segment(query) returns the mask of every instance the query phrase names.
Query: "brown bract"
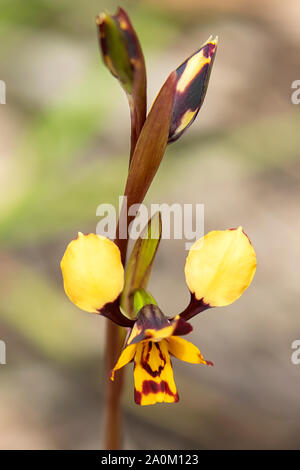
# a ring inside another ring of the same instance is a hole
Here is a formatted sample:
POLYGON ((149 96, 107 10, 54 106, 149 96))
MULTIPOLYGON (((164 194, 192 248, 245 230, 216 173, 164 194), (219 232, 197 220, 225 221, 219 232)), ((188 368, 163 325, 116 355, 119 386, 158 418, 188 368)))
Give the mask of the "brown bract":
POLYGON ((176 74, 173 72, 169 77, 160 91, 152 107, 138 140, 131 164, 125 190, 125 195, 128 199, 127 202, 129 207, 133 204, 142 202, 151 184, 163 157, 166 148, 169 132, 176 82, 176 74))
MULTIPOLYGON (((123 205, 121 211, 119 225, 124 226, 128 226, 130 222, 134 217, 128 217, 127 208, 133 205, 142 203, 147 192, 159 167, 165 151, 168 139, 174 97, 176 84, 176 74, 174 71, 169 77, 161 89, 150 111, 142 130, 134 151, 125 188, 125 195, 127 198, 127 205, 123 205)), ((118 225, 116 242, 120 249, 123 265, 125 262, 125 255, 127 244, 127 238, 119 239, 119 227, 118 225)))

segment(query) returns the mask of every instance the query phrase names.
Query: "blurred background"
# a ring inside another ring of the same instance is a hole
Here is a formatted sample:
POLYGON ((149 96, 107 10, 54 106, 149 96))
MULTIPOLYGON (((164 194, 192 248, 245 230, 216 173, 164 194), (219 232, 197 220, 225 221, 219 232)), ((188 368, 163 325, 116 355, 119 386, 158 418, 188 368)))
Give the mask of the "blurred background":
MULTIPOLYGON (((126 449, 205 449, 300 448, 300 367, 291 363, 292 341, 300 339, 299 290, 300 106, 291 104, 292 82, 300 77, 300 4, 298 0, 253 0, 247 3, 236 0, 161 0, 118 1, 128 12, 139 35, 146 56, 150 104, 169 73, 198 48, 212 34, 219 35, 220 42, 205 103, 195 123, 179 142, 170 146, 147 198, 148 202, 205 203, 205 231, 243 225, 256 250, 259 264, 252 286, 234 305, 205 312, 192 320, 194 330, 191 339, 215 366, 209 369, 173 360, 175 378, 181 399, 178 405, 162 405, 141 408, 134 404, 132 366, 127 366, 124 398, 124 444, 126 449)), ((6 105, 0 105, 0 337, 7 345, 7 365, 0 365, 0 449, 89 449, 102 447, 104 382, 103 366, 105 319, 79 311, 69 302, 63 291, 59 263, 67 243, 80 231, 96 231, 96 208, 100 203, 116 202, 124 187, 129 149, 129 120, 125 95, 100 60, 94 16, 104 9, 115 12, 118 3, 113 0, 30 0, 0 0, 0 77, 7 85, 6 105)), ((149 288, 165 313, 172 316, 182 310, 189 299, 184 280, 185 240, 162 241, 149 288)))

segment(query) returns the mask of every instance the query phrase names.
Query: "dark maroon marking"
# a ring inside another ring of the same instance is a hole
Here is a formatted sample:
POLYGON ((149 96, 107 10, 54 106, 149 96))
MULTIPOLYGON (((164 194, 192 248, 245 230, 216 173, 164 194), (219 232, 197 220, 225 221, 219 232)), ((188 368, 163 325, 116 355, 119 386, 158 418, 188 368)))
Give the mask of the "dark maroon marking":
POLYGON ((147 354, 145 360, 145 362, 148 362, 150 357, 150 353, 152 349, 152 344, 154 343, 150 342, 148 344, 148 349, 147 354))
POLYGON ((175 95, 168 142, 170 143, 176 141, 195 120, 204 100, 206 93, 211 71, 213 64, 216 50, 216 46, 210 43, 209 43, 187 59, 176 71, 178 81, 183 73, 189 60, 195 55, 199 53, 202 49, 204 57, 211 57, 210 63, 204 65, 195 77, 191 81, 183 93, 177 92, 175 95), (190 122, 183 130, 176 134, 176 131, 180 124, 183 116, 188 110, 195 111, 195 114, 190 122))
POLYGON ((105 39, 105 33, 103 29, 103 28, 107 28, 106 27, 103 21, 96 26, 98 26, 98 30, 99 34, 100 44, 102 51, 103 55, 106 56, 108 55, 107 47, 105 39))
POLYGON ((100 314, 109 319, 120 326, 124 327, 128 327, 132 328, 134 324, 134 321, 129 319, 123 315, 120 309, 119 304, 120 300, 120 296, 118 296, 118 298, 114 301, 106 304, 102 307, 103 308, 98 310, 100 314))
POLYGON ((192 56, 190 56, 187 60, 176 69, 177 80, 179 81, 179 80, 183 73, 186 67, 189 60, 192 56))
POLYGON ((113 17, 117 22, 121 32, 124 36, 125 42, 128 52, 130 58, 131 66, 134 73, 134 66, 131 59, 135 59, 143 61, 143 55, 139 41, 135 31, 131 22, 128 16, 124 10, 119 6, 117 14, 113 17), (121 23, 122 19, 127 25, 126 29, 121 28, 121 23))
POLYGON ((203 301, 203 298, 199 300, 196 298, 194 293, 191 293, 191 299, 189 304, 184 311, 180 313, 180 317, 184 319, 184 320, 188 320, 190 319, 197 314, 202 312, 209 308, 211 308, 211 306, 203 301))
POLYGON ((203 47, 203 56, 207 58, 210 58, 213 54, 215 52, 216 46, 215 44, 209 43, 203 47))
POLYGON ((179 400, 179 397, 177 391, 175 394, 170 390, 168 382, 163 380, 159 383, 154 382, 156 381, 150 380, 143 380, 142 394, 147 395, 151 393, 156 394, 161 392, 166 394, 175 398, 175 402, 179 400))
POLYGON ((177 325, 173 333, 173 336, 182 336, 190 333, 193 329, 192 325, 184 320, 183 318, 180 318, 178 321, 177 325))
POLYGON ((134 397, 135 403, 140 405, 141 403, 142 396, 141 392, 137 391, 139 390, 134 389, 134 397))
POLYGON ((178 402, 179 400, 179 396, 177 391, 175 394, 170 390, 169 385, 166 381, 162 381, 164 382, 164 392, 168 394, 169 396, 173 396, 175 400, 175 402, 178 402))
POLYGON ((157 306, 150 304, 143 307, 140 311, 138 315, 137 322, 138 326, 142 327, 144 329, 152 329, 159 330, 167 326, 169 326, 169 322, 167 318, 157 306))
POLYGON ((172 142, 178 139, 184 132, 195 120, 204 100, 206 93, 210 72, 211 64, 205 64, 196 76, 191 81, 183 93, 176 93, 174 103, 169 136, 169 142, 172 142), (180 133, 176 134, 177 129, 181 123, 181 119, 188 110, 196 112, 191 121, 180 133))
POLYGON ((156 383, 155 381, 149 380, 144 380, 143 383, 142 394, 147 395, 151 393, 153 393, 155 394, 162 390, 161 389, 160 384, 156 383))
MULTIPOLYGON (((120 36, 128 52, 128 55, 130 59, 130 70, 132 74, 132 79, 135 71, 135 69, 131 59, 143 60, 143 56, 140 44, 134 29, 126 12, 121 8, 119 8, 116 15, 114 15, 111 17, 119 31, 120 36), (121 21, 125 22, 127 26, 126 29, 121 28, 121 21)), ((104 61, 106 61, 107 65, 113 75, 117 78, 119 78, 117 74, 111 68, 109 63, 107 63, 105 56, 109 56, 108 44, 107 39, 107 29, 108 27, 106 21, 104 20, 97 22, 101 49, 104 56, 104 61)))
POLYGON ((154 343, 154 344, 159 353, 159 356, 162 361, 166 362, 166 360, 160 348, 160 347, 159 343, 155 342, 154 343))
POLYGON ((129 55, 130 59, 137 59, 139 56, 139 51, 138 46, 136 43, 135 38, 131 31, 122 29, 120 28, 124 35, 126 39, 126 42, 129 55))
POLYGON ((209 366, 214 366, 214 363, 210 361, 206 361, 206 365, 209 366))
POLYGON ((160 353, 160 357, 163 362, 163 364, 159 366, 158 370, 152 370, 148 362, 149 360, 150 355, 150 351, 152 347, 152 342, 148 342, 148 348, 149 346, 145 360, 142 355, 141 365, 144 370, 150 375, 153 377, 159 377, 166 364, 166 360, 164 356, 163 356, 161 352, 158 344, 154 343, 155 345, 158 349, 160 353))

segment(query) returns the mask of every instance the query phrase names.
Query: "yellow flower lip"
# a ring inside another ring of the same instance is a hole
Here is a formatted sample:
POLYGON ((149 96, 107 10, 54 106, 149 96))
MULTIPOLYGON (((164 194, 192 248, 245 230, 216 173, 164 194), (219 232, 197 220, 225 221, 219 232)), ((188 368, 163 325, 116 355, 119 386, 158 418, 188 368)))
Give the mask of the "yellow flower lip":
POLYGON ((67 295, 74 304, 83 310, 95 313, 101 313, 101 309, 108 303, 115 301, 122 291, 124 284, 124 269, 121 260, 119 248, 109 239, 92 233, 85 235, 79 232, 77 238, 69 243, 61 261, 61 267, 64 283, 64 288, 67 295))
POLYGON ((256 257, 254 249, 248 237, 243 230, 241 226, 236 229, 231 229, 220 231, 214 231, 210 232, 194 244, 190 250, 186 260, 185 271, 186 282, 190 291, 195 297, 199 301, 211 307, 224 306, 231 304, 240 297, 250 284, 254 276, 256 268, 256 257))
POLYGON ((178 394, 174 380, 170 354, 177 358, 190 363, 197 364, 212 365, 211 361, 206 361, 197 347, 176 335, 181 334, 185 334, 191 330, 183 327, 179 322, 188 323, 178 317, 170 320, 166 318, 157 306, 148 304, 144 306, 140 311, 137 319, 127 342, 127 346, 123 350, 112 372, 110 377, 112 381, 114 380, 115 372, 130 362, 134 360, 134 380, 135 384, 134 397, 136 404, 141 405, 151 405, 157 403, 176 403, 179 399, 178 394))

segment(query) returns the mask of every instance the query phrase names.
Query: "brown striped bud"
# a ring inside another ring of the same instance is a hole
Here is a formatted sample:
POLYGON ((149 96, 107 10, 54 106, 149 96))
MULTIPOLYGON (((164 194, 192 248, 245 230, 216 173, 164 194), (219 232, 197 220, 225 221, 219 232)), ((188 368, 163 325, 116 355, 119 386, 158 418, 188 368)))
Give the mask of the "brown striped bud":
POLYGON ((213 39, 210 37, 201 48, 176 69, 177 81, 170 128, 169 139, 169 143, 177 140, 194 121, 201 107, 204 100, 213 63, 217 48, 218 38, 213 39))
POLYGON ((120 82, 127 93, 133 94, 134 83, 137 74, 145 75, 145 70, 144 59, 140 44, 135 31, 130 21, 128 16, 122 8, 119 8, 116 15, 110 15, 106 13, 102 13, 97 17, 96 22, 98 27, 100 44, 102 54, 104 62, 110 71, 120 82))

